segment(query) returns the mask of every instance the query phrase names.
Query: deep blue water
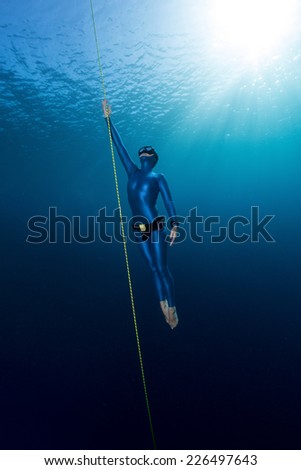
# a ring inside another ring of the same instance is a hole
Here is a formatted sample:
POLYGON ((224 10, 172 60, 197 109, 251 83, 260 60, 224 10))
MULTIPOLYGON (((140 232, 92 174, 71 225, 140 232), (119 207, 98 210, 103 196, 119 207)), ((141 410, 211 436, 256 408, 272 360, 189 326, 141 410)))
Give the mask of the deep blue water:
MULTIPOLYGON (((224 225, 234 215, 250 216, 251 206, 259 206, 260 216, 275 215, 268 227, 275 243, 267 243, 261 236, 258 243, 210 243, 210 234, 204 234, 203 244, 187 240, 169 249, 169 264, 175 280, 179 325, 173 332, 164 324, 150 275, 135 245, 129 244, 130 263, 145 370, 157 444, 159 449, 291 449, 300 447, 300 207, 301 37, 297 27, 268 55, 250 64, 240 49, 233 49, 216 40, 210 18, 208 1, 93 1, 108 97, 115 122, 133 159, 140 146, 154 144, 160 156, 158 171, 165 173, 179 214, 186 217, 194 206, 203 217, 219 215, 224 225)), ((100 110, 101 95, 89 1, 49 2, 12 0, 1 6, 0 36, 1 237, 1 414, 0 437, 2 449, 143 449, 152 447, 140 374, 122 245, 118 243, 63 244, 63 230, 58 229, 58 243, 29 244, 25 241, 29 233, 27 222, 33 215, 47 216, 50 206, 66 216, 95 216, 102 206, 111 211, 117 206, 107 130, 100 110)), ((120 189, 124 214, 131 216, 126 197, 126 175, 117 161, 120 189)), ((296 7, 295 19, 299 25, 300 7, 296 7)))

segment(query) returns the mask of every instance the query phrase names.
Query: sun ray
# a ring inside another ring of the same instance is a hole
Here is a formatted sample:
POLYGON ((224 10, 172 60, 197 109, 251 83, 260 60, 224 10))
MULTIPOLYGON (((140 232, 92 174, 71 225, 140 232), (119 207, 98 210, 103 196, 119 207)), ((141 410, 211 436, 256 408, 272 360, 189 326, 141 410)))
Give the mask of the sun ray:
POLYGON ((248 59, 252 61, 257 61, 261 58, 273 53, 294 29, 296 4, 296 0, 215 0, 212 4, 211 16, 216 40, 225 47, 233 49, 242 54, 248 59))

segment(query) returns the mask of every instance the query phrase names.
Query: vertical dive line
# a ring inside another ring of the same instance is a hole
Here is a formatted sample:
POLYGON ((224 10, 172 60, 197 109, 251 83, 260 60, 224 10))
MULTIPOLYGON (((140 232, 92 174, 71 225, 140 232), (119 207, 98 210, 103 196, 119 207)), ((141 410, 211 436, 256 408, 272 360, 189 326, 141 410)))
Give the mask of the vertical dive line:
MULTIPOLYGON (((120 222, 123 244, 126 268, 127 272, 129 289, 132 311, 135 333, 138 353, 141 375, 149 423, 152 440, 154 449, 156 449, 156 443, 154 433, 151 413, 146 382, 141 348, 138 327, 137 323, 134 299, 130 270, 126 241, 122 212, 118 181, 115 158, 110 122, 109 116, 107 116, 108 130, 114 177, 115 183, 115 187, 120 218, 120 222)), ((91 11, 93 23, 95 41, 97 53, 102 93, 105 100, 107 99, 106 89, 100 55, 100 51, 96 27, 93 4, 93 0, 90 0, 91 11)))

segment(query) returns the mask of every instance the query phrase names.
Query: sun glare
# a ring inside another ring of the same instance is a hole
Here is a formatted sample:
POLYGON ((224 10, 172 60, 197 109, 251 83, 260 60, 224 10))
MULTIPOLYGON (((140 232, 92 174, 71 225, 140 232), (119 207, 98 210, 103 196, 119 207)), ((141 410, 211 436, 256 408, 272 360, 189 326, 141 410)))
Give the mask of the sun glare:
POLYGON ((227 47, 235 48, 246 54, 250 59, 256 60, 260 57, 263 57, 272 52, 287 36, 292 31, 295 15, 296 0, 215 0, 213 3, 213 25, 216 37, 227 47))

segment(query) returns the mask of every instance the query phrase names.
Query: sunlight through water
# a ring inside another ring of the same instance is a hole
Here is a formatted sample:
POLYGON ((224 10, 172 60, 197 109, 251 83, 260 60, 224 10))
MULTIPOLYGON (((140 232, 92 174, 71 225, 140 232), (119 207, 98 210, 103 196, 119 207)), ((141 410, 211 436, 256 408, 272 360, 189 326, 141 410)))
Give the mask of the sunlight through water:
POLYGON ((251 63, 256 63, 260 60, 264 60, 270 56, 278 48, 285 45, 290 36, 294 31, 295 27, 296 9, 296 0, 214 0, 211 12, 212 22, 215 33, 216 40, 223 46, 244 55, 245 59, 251 63))

